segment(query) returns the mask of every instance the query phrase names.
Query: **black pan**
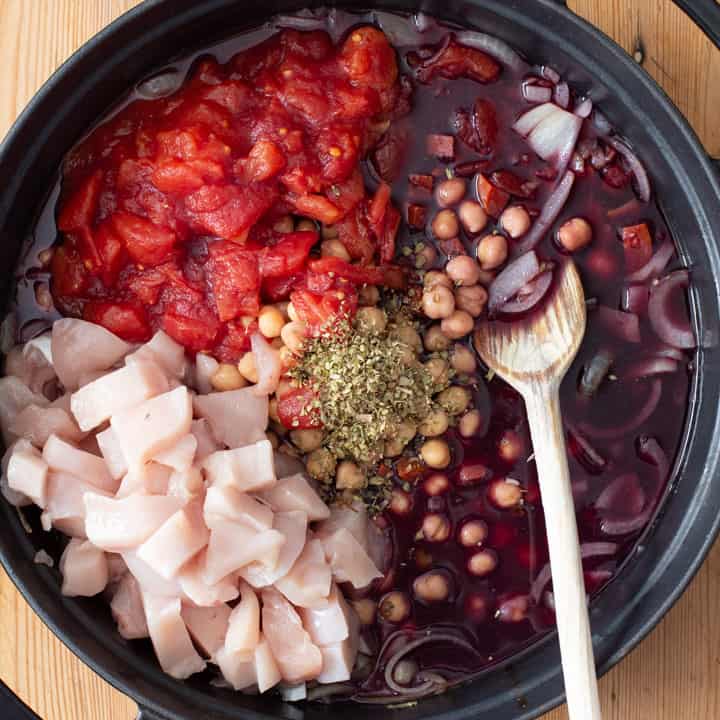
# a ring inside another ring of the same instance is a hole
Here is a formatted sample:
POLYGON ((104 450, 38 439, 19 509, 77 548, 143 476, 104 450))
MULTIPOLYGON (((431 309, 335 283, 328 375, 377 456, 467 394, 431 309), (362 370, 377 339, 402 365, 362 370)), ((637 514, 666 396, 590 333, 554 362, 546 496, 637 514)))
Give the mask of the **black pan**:
MULTIPOLYGON (((604 672, 626 655, 657 623, 687 586, 720 530, 720 407, 720 256, 720 186, 718 176, 692 130, 655 82, 609 39, 570 12, 562 3, 542 0, 428 0, 420 7, 430 15, 495 34, 524 51, 531 60, 549 61, 579 89, 590 87, 609 119, 629 136, 653 176, 656 194, 685 262, 692 270, 691 299, 700 346, 691 391, 691 408, 675 471, 676 481, 653 527, 646 534, 637 553, 591 607, 594 646, 600 672, 604 672)), ((37 209, 55 181, 62 156, 113 102, 150 70, 173 58, 262 22, 270 13, 295 11, 308 3, 286 0, 149 0, 105 29, 82 48, 43 86, 12 128, 0 150, 0 175, 4 186, 0 196, 0 295, 7 300, 13 267, 37 209)), ((338 711, 334 706, 284 704, 277 698, 247 696, 213 688, 202 677, 180 683, 161 673, 149 646, 126 643, 118 636, 106 605, 100 600, 72 600, 61 597, 58 571, 32 563, 36 550, 53 539, 37 531, 30 536, 22 529, 14 508, 0 502, 0 557, 10 576, 38 614, 77 655, 112 684, 138 701, 143 720, 262 719, 321 720, 338 711)), ((403 711, 403 720, 481 718, 497 720, 531 720, 562 702, 563 692, 559 653, 553 634, 518 656, 488 671, 482 679, 403 711)), ((720 46, 720 7, 712 0, 677 0, 720 46)), ((376 0, 374 8, 411 11, 421 9, 417 3, 400 0, 376 0)), ((9 694, 0 693, 0 716, 5 720, 32 717, 6 703, 9 694)), ((349 704, 341 709, 346 720, 360 720, 368 716, 368 707, 349 704)), ((379 719, 394 717, 399 711, 372 709, 379 719)))

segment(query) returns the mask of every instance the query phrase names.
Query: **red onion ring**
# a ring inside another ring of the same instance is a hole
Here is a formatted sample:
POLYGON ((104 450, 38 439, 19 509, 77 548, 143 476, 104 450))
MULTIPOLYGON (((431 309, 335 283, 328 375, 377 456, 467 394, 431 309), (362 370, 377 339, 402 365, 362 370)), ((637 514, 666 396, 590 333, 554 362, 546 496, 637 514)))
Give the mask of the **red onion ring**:
POLYGON ((622 373, 622 380, 635 380, 649 377, 653 375, 675 373, 679 368, 678 362, 670 358, 664 357, 652 357, 634 363, 627 367, 622 373))
POLYGON ((648 175, 644 166, 636 154, 624 143, 614 137, 608 137, 607 142, 625 158, 635 178, 639 198, 644 202, 648 202, 651 195, 651 187, 648 175))
POLYGON ((687 288, 689 284, 689 274, 687 270, 679 270, 669 274, 652 287, 648 307, 648 316, 652 327, 658 337, 664 342, 676 348, 687 349, 695 348, 696 342, 688 317, 681 321, 674 321, 670 316, 668 306, 671 296, 674 291, 687 288))
POLYGON ((523 287, 516 298, 502 305, 499 311, 504 314, 516 314, 526 312, 535 306, 544 296, 547 292, 552 282, 553 276, 553 272, 549 270, 542 273, 523 287), (527 289, 527 294, 520 295, 527 289))
POLYGON ((417 12, 412 17, 413 23, 418 33, 425 33, 432 29, 436 26, 436 22, 433 18, 422 12, 417 12))
POLYGON ((683 351, 677 348, 667 345, 661 344, 652 352, 658 357, 669 358, 678 362, 682 362, 686 360, 686 357, 683 351))
POLYGON ((587 97, 577 103, 573 111, 576 115, 584 119, 589 117, 592 111, 593 107, 593 103, 591 98, 587 97))
POLYGON ((672 241, 666 239, 661 244, 646 264, 632 273, 626 276, 626 279, 631 282, 644 282, 661 274, 672 257, 675 251, 672 241))
POLYGON ((564 109, 568 108, 570 101, 570 92, 568 84, 564 81, 557 84, 555 87, 553 99, 557 105, 564 109))
POLYGON ((542 76, 549 80, 554 84, 560 82, 561 77, 558 72, 549 66, 543 66, 541 72, 542 76))
POLYGON ((578 461, 591 473, 598 473, 605 469, 607 462, 600 454, 578 430, 568 425, 569 445, 573 442, 579 447, 580 454, 573 453, 578 461))
POLYGON ((592 114, 592 121, 595 128, 601 135, 608 135, 613 132, 613 127, 605 116, 596 107, 592 114))
POLYGON ((565 205, 572 189, 575 178, 573 171, 567 171, 560 182, 556 186, 544 205, 540 214, 533 224, 525 238, 513 251, 513 255, 516 257, 525 253, 532 249, 539 243, 555 221, 565 205))
MULTIPOLYGON (((618 549, 618 544, 609 542, 591 542, 580 545, 580 554, 582 559, 589 559, 595 557, 609 555, 614 555, 618 549)), ((552 577, 550 563, 547 563, 539 572, 532 584, 530 589, 529 596, 535 605, 539 604, 540 598, 545 587, 552 577)))
POLYGON ((549 87, 527 83, 529 82, 524 82, 522 86, 522 93, 525 100, 531 103, 546 103, 550 101, 552 97, 552 89, 549 87))
POLYGON ((456 40, 461 44, 485 52, 498 61, 507 65, 515 70, 521 70, 527 67, 527 64, 513 48, 499 38, 479 32, 466 30, 457 33, 456 40))
POLYGON ((446 33, 443 37, 438 48, 435 53, 421 63, 419 67, 422 68, 427 68, 434 64, 442 55, 448 47, 453 37, 453 33, 446 33))
POLYGON ((580 423, 579 427, 584 434, 594 439, 607 440, 615 439, 631 433, 643 424, 653 413, 657 408, 662 392, 662 383, 660 379, 655 378, 650 381, 650 389, 646 400, 643 406, 637 414, 629 421, 615 428, 599 428, 587 422, 580 423))
POLYGON ((603 305, 598 305, 594 312, 594 315, 602 326, 617 337, 629 343, 639 343, 641 339, 640 332, 639 319, 636 314, 614 309, 603 305))
POLYGON ((621 305, 623 311, 637 315, 643 314, 646 311, 649 298, 649 288, 645 285, 631 285, 623 288, 621 305))
POLYGON ((608 512, 613 510, 620 504, 624 505, 628 515, 636 515, 642 512, 646 504, 645 494, 640 486, 638 477, 636 473, 621 474, 605 487, 596 500, 594 504, 596 510, 608 512), (633 504, 628 507, 629 502, 633 504))
POLYGON ((540 273, 541 268, 536 254, 531 250, 512 261, 501 271, 489 286, 489 292, 488 309, 490 314, 494 314, 513 297, 528 283, 540 273))

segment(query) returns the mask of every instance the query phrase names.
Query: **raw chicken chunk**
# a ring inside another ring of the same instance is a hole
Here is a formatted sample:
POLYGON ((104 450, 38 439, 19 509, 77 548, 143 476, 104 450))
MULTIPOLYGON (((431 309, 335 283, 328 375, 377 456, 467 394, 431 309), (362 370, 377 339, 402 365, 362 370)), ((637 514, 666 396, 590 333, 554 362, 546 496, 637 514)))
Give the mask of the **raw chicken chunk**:
POLYGON ((183 472, 173 471, 167 484, 167 494, 178 497, 186 502, 201 496, 204 489, 204 483, 201 471, 194 466, 183 472))
POLYGON ((187 363, 184 348, 162 330, 158 330, 150 341, 143 345, 135 352, 127 356, 126 364, 130 365, 138 362, 149 361, 158 365, 166 374, 169 378, 182 379, 187 369, 187 363))
POLYGON ((97 434, 96 438, 98 445, 106 464, 112 478, 119 481, 127 472, 127 463, 124 456, 116 435, 112 427, 108 428, 97 434))
POLYGON ((45 508, 47 503, 48 465, 37 450, 28 441, 20 440, 13 446, 6 469, 7 482, 10 489, 30 499, 41 508, 45 508))
POLYGON ((277 482, 274 470, 272 446, 269 441, 264 439, 249 445, 235 449, 216 452, 206 457, 202 464, 208 484, 223 487, 231 487, 242 492, 253 492, 270 488, 277 482))
POLYGON ((219 367, 219 362, 209 355, 202 353, 198 353, 195 358, 194 381, 194 387, 202 396, 212 392, 213 388, 211 383, 211 379, 219 367))
POLYGON ((255 650, 254 657, 256 677, 259 692, 263 693, 274 686, 282 680, 279 668, 272 653, 270 646, 265 637, 261 634, 259 643, 255 650))
POLYGON ((184 604, 180 613, 193 640, 203 654, 210 659, 214 658, 216 654, 224 645, 230 617, 232 610, 228 605, 224 603, 215 607, 195 607, 184 604))
POLYGON ((51 435, 43 449, 43 458, 49 467, 54 471, 65 472, 74 475, 84 481, 91 484, 104 491, 114 493, 118 487, 118 482, 113 479, 103 459, 92 454, 81 450, 55 435, 51 435))
POLYGON ((69 409, 69 396, 62 396, 48 406, 30 405, 20 412, 9 426, 8 430, 11 435, 27 439, 39 448, 43 447, 51 435, 56 435, 68 441, 78 442, 87 435, 80 430, 69 409))
POLYGON ((46 333, 22 345, 19 345, 11 349, 5 360, 5 375, 17 377, 35 393, 42 394, 45 385, 57 378, 52 362, 49 333, 46 333))
POLYGON ((314 608, 300 608, 298 611, 305 627, 314 643, 319 646, 323 646, 342 642, 349 637, 352 623, 351 615, 355 612, 348 605, 337 586, 333 584, 330 594, 327 599, 327 603, 314 608))
POLYGON ((129 471, 122 480, 116 493, 116 498, 124 498, 135 494, 148 495, 167 495, 172 471, 169 467, 157 463, 149 462, 137 469, 129 471))
POLYGON ((182 472, 186 471, 192 466, 197 448, 197 441, 193 434, 188 434, 181 438, 174 446, 155 455, 153 459, 156 462, 170 467, 177 471, 182 472))
POLYGON ((330 516, 330 510, 311 486, 303 474, 299 473, 279 480, 273 487, 258 494, 276 511, 303 510, 308 516, 309 521, 323 520, 330 516))
POLYGON ((325 604, 331 589, 332 577, 332 571, 326 560, 322 545, 318 540, 312 539, 307 541, 303 550, 291 569, 285 576, 275 582, 275 586, 294 606, 310 608, 325 604))
POLYGON ((126 639, 141 639, 149 636, 142 599, 142 595, 139 583, 132 574, 128 573, 121 578, 110 604, 112 615, 117 625, 119 634, 126 639))
POLYGON ((217 441, 231 448, 237 448, 265 439, 265 432, 268 422, 268 396, 257 397, 251 387, 236 390, 199 395, 194 398, 195 414, 207 419, 217 441))
POLYGON ((167 580, 161 576, 137 555, 137 550, 130 550, 122 553, 122 557, 127 566, 129 571, 136 579, 143 593, 147 593, 152 595, 168 597, 183 597, 183 592, 179 580, 175 578, 167 580))
POLYGON ((63 577, 61 591, 63 595, 71 597, 80 596, 91 597, 103 591, 108 584, 109 576, 108 560, 105 553, 87 540, 71 539, 60 558, 59 569, 63 577))
POLYGON ((35 393, 17 377, 9 376, 0 378, 0 426, 5 444, 9 445, 18 435, 9 428, 23 410, 32 405, 42 408, 47 406, 49 402, 43 395, 35 393))
POLYGON ((270 507, 253 498, 230 487, 212 486, 207 491, 205 498, 204 510, 205 520, 208 526, 212 528, 216 520, 223 520, 242 523, 258 531, 266 530, 273 527, 273 513, 270 507))
POLYGON ((227 651, 232 652, 253 653, 259 642, 260 630, 260 604, 254 590, 244 581, 240 581, 239 587, 241 600, 233 609, 229 619, 228 629, 224 644, 227 651))
POLYGON ((58 472, 49 472, 47 482, 47 504, 41 519, 44 529, 48 530, 53 527, 72 537, 87 538, 85 525, 86 509, 84 501, 84 496, 91 493, 102 498, 110 498, 109 494, 100 491, 94 486, 66 473, 58 472))
POLYGON ((203 550, 183 567, 178 576, 179 585, 183 594, 195 605, 203 607, 211 607, 220 605, 233 600, 239 596, 237 573, 230 573, 215 583, 209 585, 205 580, 204 576, 207 559, 207 550, 203 550))
POLYGON ((196 438, 197 446, 195 457, 196 462, 199 462, 212 453, 221 448, 215 439, 210 428, 208 421, 203 418, 192 421, 190 433, 196 438))
POLYGON ((381 573, 355 537, 345 528, 340 528, 334 532, 321 538, 326 557, 331 566, 334 579, 338 582, 349 582, 356 588, 366 587, 374 578, 383 577, 381 573))

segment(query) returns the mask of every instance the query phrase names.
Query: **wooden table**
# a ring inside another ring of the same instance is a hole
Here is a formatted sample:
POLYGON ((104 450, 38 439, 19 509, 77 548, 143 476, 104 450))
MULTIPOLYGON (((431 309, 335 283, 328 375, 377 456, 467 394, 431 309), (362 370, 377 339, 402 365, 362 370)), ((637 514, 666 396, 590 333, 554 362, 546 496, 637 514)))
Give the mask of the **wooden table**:
MULTIPOLYGON (((601 681, 601 694, 606 720, 719 720, 720 712, 720 544, 718 544, 679 603, 644 643, 601 681)), ((717 113, 720 105, 720 54, 669 0, 570 0, 569 6, 620 42, 631 54, 641 49, 644 66, 663 86, 693 124, 712 156, 720 157, 720 124, 717 113)), ((46 720, 129 720, 135 716, 135 704, 112 688, 81 663, 58 641, 33 613, 6 576, 0 570, 0 677, 46 720)), ((46 77, 78 46, 124 11, 136 4, 136 0, 0 0, 0 137, 46 77)), ((544 720, 561 720, 568 717, 565 709, 550 712, 544 720)))

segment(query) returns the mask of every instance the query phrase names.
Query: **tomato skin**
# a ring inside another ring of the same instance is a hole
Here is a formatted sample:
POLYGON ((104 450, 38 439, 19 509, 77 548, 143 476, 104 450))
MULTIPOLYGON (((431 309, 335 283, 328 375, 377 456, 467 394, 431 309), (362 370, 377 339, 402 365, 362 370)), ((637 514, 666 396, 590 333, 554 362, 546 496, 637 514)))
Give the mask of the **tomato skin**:
POLYGON ((114 213, 111 219, 113 230, 122 241, 132 259, 138 263, 151 266, 159 264, 165 260, 175 244, 178 236, 172 231, 156 225, 147 219, 127 212, 119 211, 114 213))
POLYGON ((246 325, 241 321, 234 321, 226 324, 224 335, 213 351, 216 358, 221 362, 236 363, 243 354, 251 350, 251 335, 258 331, 258 323, 254 320, 246 325))
POLYGON ((239 160, 235 163, 234 169, 235 175, 247 183, 260 182, 273 178, 282 172, 286 165, 286 158, 281 148, 275 143, 269 140, 260 140, 254 144, 247 158, 239 160))
POLYGON ((339 277, 346 279, 355 284, 382 284, 384 279, 384 272, 379 268, 353 265, 337 257, 326 257, 309 261, 309 268, 314 272, 320 274, 333 274, 339 277))
POLYGON ((341 289, 328 289, 321 293, 306 289, 294 290, 291 294, 291 301, 300 319, 306 324, 308 334, 313 337, 317 337, 327 332, 332 332, 335 324, 344 319, 351 319, 356 312, 358 299, 355 290, 350 284, 341 285, 341 289))
POLYGON ((267 302, 274 303, 280 302, 288 300, 293 289, 304 281, 306 277, 306 273, 302 272, 298 272, 291 275, 274 278, 265 278, 262 282, 261 295, 267 302))
POLYGON ((105 221, 93 232, 94 245, 100 260, 100 275, 105 286, 110 287, 115 283, 126 260, 126 252, 122 241, 113 230, 110 221, 105 221))
POLYGON ((257 255, 228 241, 217 241, 208 246, 208 259, 205 265, 206 277, 214 298, 218 318, 223 322, 234 319, 241 315, 257 315, 260 308, 260 300, 259 296, 260 280, 257 255))
POLYGON ((119 337, 129 342, 144 342, 150 339, 152 332, 145 312, 141 307, 128 303, 105 301, 90 301, 85 306, 83 312, 83 319, 101 325, 119 337))
POLYGON ((64 203, 57 219, 58 229, 63 232, 71 232, 91 228, 97 208, 102 180, 102 171, 98 169, 86 178, 64 203))
POLYGON ((375 251, 375 244, 371 237, 371 231, 367 218, 359 205, 345 217, 337 223, 338 237, 343 244, 353 260, 357 260, 366 265, 372 261, 375 251))
POLYGON ((318 398, 314 390, 308 387, 302 387, 291 390, 278 399, 277 410, 280 421, 287 429, 310 429, 323 427, 320 410, 316 405, 318 398))
POLYGON ((318 240, 318 233, 314 231, 299 231, 285 234, 278 243, 263 248, 258 254, 260 273, 263 279, 289 276, 304 268, 311 249, 318 240))
POLYGON ((317 194, 306 194, 293 199, 293 204, 299 213, 306 215, 330 226, 342 218, 342 211, 325 197, 317 194))

